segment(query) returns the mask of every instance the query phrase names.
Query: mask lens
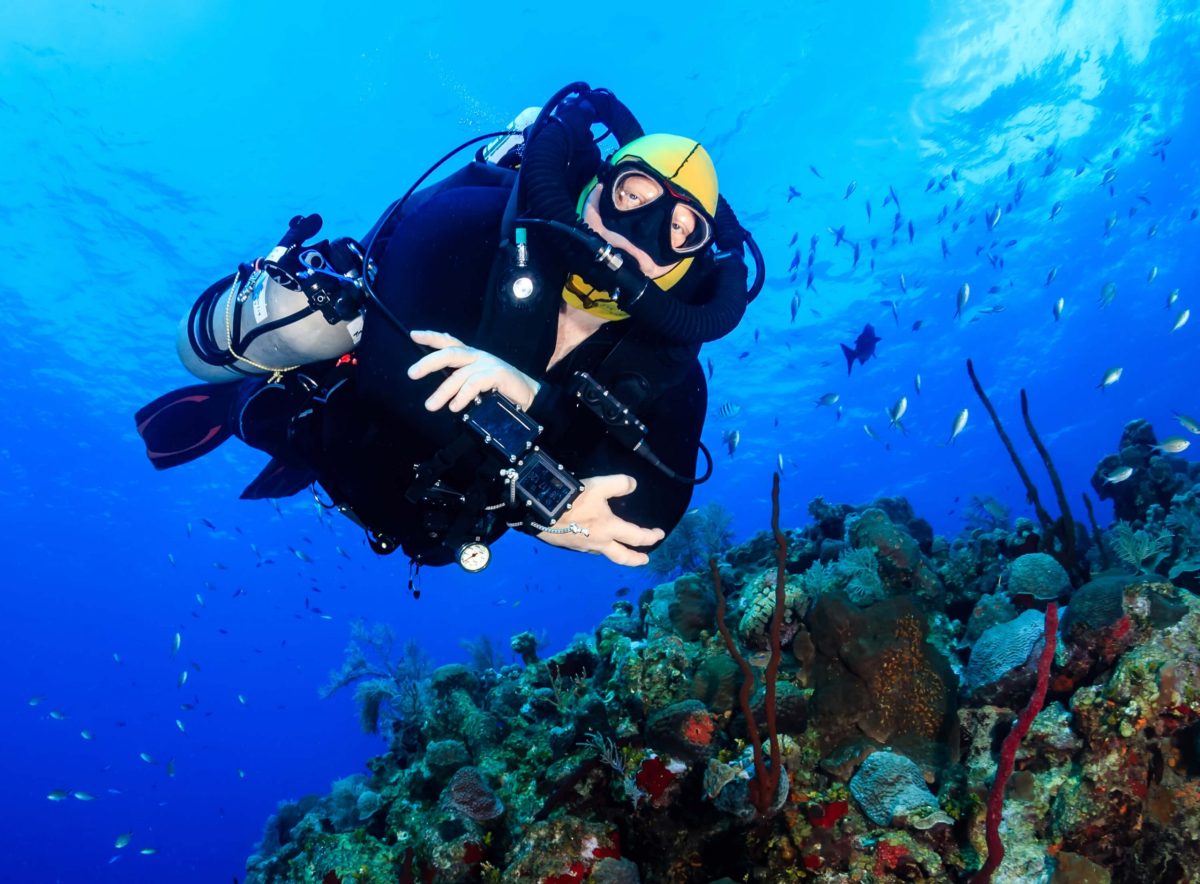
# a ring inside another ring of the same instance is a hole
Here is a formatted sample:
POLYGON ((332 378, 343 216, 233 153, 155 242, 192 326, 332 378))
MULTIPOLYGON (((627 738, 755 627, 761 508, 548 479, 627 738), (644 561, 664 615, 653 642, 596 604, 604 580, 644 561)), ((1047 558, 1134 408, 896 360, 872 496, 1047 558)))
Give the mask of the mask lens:
POLYGON ((620 212, 632 211, 649 205, 659 199, 664 194, 664 189, 658 181, 638 170, 630 170, 618 174, 615 178, 612 190, 613 205, 620 212))
POLYGON ((690 254, 705 247, 711 239, 711 227, 707 217, 686 203, 677 202, 672 213, 670 233, 671 245, 674 251, 681 254, 690 254))

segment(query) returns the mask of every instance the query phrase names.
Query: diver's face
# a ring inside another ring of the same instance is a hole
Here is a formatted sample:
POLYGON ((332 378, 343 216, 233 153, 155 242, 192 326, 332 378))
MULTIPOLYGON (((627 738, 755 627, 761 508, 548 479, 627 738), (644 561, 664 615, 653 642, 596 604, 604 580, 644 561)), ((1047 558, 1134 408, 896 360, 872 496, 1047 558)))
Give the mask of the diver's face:
MULTIPOLYGON (((670 272, 680 262, 674 262, 665 266, 655 263, 648 254, 623 235, 609 229, 604 225, 599 212, 599 203, 604 186, 597 183, 585 203, 583 217, 585 223, 604 238, 606 242, 628 253, 637 260, 640 269, 649 279, 656 279, 670 272)), ((626 209, 637 208, 662 195, 661 185, 646 176, 627 176, 614 196, 614 204, 619 208, 626 209)), ((672 216, 671 237, 673 245, 682 244, 694 229, 694 218, 680 217, 689 215, 686 209, 677 206, 672 216)))

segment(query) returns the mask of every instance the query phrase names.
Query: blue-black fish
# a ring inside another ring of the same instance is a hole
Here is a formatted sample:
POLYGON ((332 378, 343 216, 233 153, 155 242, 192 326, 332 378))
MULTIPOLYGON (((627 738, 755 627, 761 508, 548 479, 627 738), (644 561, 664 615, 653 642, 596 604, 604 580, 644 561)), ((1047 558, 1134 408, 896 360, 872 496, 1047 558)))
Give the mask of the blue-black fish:
POLYGON ((812 174, 818 178, 824 178, 814 165, 810 165, 809 168, 812 174))
POLYGON ((883 339, 876 336, 873 328, 870 324, 866 324, 863 330, 856 339, 853 349, 843 343, 841 347, 847 362, 848 375, 851 374, 853 364, 856 360, 861 364, 865 364, 867 360, 875 356, 876 344, 883 339))
POLYGON ((789 185, 787 198, 787 202, 791 202, 793 198, 798 198, 802 197, 802 193, 793 186, 789 185))

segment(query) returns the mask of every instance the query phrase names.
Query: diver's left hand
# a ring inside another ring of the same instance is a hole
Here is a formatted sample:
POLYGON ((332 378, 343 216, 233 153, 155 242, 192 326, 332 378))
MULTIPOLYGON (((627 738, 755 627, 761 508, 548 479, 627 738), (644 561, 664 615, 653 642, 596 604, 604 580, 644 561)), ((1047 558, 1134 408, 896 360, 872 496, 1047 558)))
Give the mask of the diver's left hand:
POLYGON ((651 546, 663 540, 666 534, 659 528, 645 528, 623 519, 614 514, 609 503, 610 499, 632 494, 638 485, 633 477, 623 474, 611 474, 582 479, 583 490, 572 506, 567 517, 578 530, 562 533, 541 532, 536 536, 545 543, 577 551, 603 555, 617 564, 636 567, 649 563, 649 556, 633 547, 651 546))
POLYGON ((448 404, 450 411, 458 413, 469 406, 479 394, 495 390, 526 411, 530 407, 540 388, 539 383, 494 355, 465 345, 452 335, 431 331, 411 331, 411 338, 415 343, 435 349, 408 368, 408 376, 415 380, 444 369, 456 369, 424 403, 427 410, 436 411, 448 404))

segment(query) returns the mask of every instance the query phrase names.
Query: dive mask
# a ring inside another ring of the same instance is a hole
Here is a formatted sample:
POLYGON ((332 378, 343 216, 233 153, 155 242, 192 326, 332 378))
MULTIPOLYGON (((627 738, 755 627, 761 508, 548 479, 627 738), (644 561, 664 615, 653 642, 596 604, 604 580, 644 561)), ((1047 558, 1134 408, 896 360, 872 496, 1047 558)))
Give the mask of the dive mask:
POLYGON ((597 176, 605 188, 599 201, 599 213, 605 228, 625 237, 645 252, 657 265, 665 267, 700 252, 712 242, 713 221, 693 196, 640 160, 625 158, 614 165, 606 163, 597 176))

